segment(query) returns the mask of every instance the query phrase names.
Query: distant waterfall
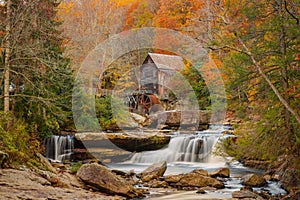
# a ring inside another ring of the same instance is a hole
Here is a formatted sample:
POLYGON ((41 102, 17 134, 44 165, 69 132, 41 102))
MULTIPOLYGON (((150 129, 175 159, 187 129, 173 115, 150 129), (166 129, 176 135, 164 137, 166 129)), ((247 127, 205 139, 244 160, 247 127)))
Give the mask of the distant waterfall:
POLYGON ((209 136, 198 136, 190 135, 182 136, 183 135, 172 138, 168 146, 164 149, 156 151, 151 151, 138 153, 134 154, 130 161, 134 163, 153 163, 165 160, 165 161, 170 162, 182 161, 187 162, 194 162, 205 161, 211 153, 212 149, 218 138, 219 137, 215 135, 209 136))
POLYGON ((65 160, 70 160, 72 154, 74 149, 74 143, 73 136, 67 135, 65 136, 53 135, 47 138, 46 138, 44 142, 46 151, 46 158, 53 162, 62 162, 65 160))
POLYGON ((203 162, 207 161, 213 150, 214 145, 215 145, 225 127, 219 126, 211 126, 209 130, 196 132, 196 133, 192 135, 180 134, 173 137, 167 147, 163 149, 155 151, 148 151, 134 154, 129 162, 136 163, 153 163, 161 161, 174 162, 203 162))

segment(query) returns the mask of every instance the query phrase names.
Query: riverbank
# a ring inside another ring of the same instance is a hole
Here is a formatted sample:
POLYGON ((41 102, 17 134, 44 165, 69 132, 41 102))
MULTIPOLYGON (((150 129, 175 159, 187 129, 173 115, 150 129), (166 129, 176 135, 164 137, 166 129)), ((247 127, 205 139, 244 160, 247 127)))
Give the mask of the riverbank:
POLYGON ((119 196, 110 196, 104 193, 93 191, 88 189, 81 183, 77 180, 75 176, 67 173, 54 174, 50 172, 45 171, 35 172, 27 168, 21 169, 0 169, 0 200, 15 199, 40 199, 38 200, 47 199, 80 199, 103 200, 117 200, 126 199, 119 196))
MULTIPOLYGON (((115 194, 102 192, 94 184, 92 187, 86 182, 76 176, 65 169, 65 165, 56 165, 55 166, 56 173, 35 168, 31 169, 25 167, 18 169, 0 169, 0 200, 13 199, 83 199, 118 200, 122 200, 127 198, 115 194)), ((161 183, 166 181, 172 184, 173 180, 179 175, 166 175, 155 177, 150 181, 142 181, 142 183, 140 178, 135 178, 139 173, 135 173, 132 169, 130 173, 114 170, 113 169, 114 176, 126 181, 125 184, 134 185, 142 187, 140 191, 144 191, 144 196, 137 199, 161 200, 182 199, 188 200, 205 199, 225 200, 234 199, 242 199, 246 196, 252 195, 252 199, 264 199, 255 192, 247 191, 245 194, 244 190, 234 189, 235 191, 228 192, 233 189, 229 187, 224 178, 219 177, 218 180, 225 183, 225 189, 219 189, 207 186, 205 187, 184 187, 180 184, 188 184, 182 179, 177 185, 179 186, 169 186, 161 183)), ((206 170, 200 170, 187 172, 185 176, 194 176, 190 183, 195 184, 194 180, 200 177, 209 177, 213 173, 207 174, 206 170)), ((270 197, 265 199, 285 199, 284 196, 270 197)), ((233 180, 235 175, 233 173, 230 178, 233 180)), ((105 170, 111 171, 110 169, 106 168, 105 170)), ((95 163, 92 165, 100 166, 95 163)), ((101 177, 106 177, 104 176, 100 174, 101 177)), ((108 181, 106 184, 110 184, 108 181)), ((286 199, 292 199, 287 197, 286 199)))
POLYGON ((300 180, 299 149, 291 145, 290 139, 287 134, 281 133, 273 133, 271 134, 266 131, 262 133, 258 133, 258 128, 262 125, 255 121, 243 121, 235 119, 227 119, 227 123, 235 128, 229 132, 236 137, 232 138, 229 138, 223 143, 225 152, 236 159, 244 165, 251 168, 260 169, 266 171, 266 175, 270 178, 279 182, 282 187, 290 193, 295 193, 300 190, 300 180))

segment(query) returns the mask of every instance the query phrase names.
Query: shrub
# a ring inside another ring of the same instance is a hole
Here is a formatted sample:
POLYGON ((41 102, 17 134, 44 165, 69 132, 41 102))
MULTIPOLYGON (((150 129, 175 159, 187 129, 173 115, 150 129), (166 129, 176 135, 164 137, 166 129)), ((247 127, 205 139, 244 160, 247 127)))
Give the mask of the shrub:
POLYGON ((14 166, 22 164, 25 164, 34 158, 37 152, 41 151, 40 141, 38 140, 36 135, 33 135, 27 132, 26 125, 22 120, 16 119, 7 114, 2 113, 4 112, 0 112, 0 150, 6 152, 9 156, 7 165, 14 166))

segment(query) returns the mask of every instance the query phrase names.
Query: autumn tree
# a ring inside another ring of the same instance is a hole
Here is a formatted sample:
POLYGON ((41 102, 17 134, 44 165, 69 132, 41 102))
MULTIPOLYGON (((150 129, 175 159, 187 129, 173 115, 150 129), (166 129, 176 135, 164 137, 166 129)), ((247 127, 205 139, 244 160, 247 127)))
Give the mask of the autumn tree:
MULTIPOLYGON (((214 39, 211 44, 211 48, 215 53, 224 63, 224 71, 227 75, 228 79, 228 90, 232 104, 236 105, 235 109, 241 110, 242 118, 248 120, 254 120, 256 127, 252 130, 249 126, 249 131, 255 130, 257 134, 255 142, 261 148, 260 151, 268 155, 260 155, 259 157, 265 159, 285 153, 283 148, 271 148, 275 144, 285 147, 291 154, 295 153, 299 155, 298 147, 300 142, 299 127, 300 123, 299 112, 299 87, 297 87, 300 79, 299 68, 299 10, 299 1, 293 1, 278 0, 270 1, 250 1, 246 0, 240 1, 227 1, 214 1, 211 5, 214 11, 213 32, 214 39)), ((249 144, 252 145, 254 140, 249 144)))
POLYGON ((153 25, 155 26, 177 30, 183 30, 183 28, 188 26, 193 22, 193 18, 197 17, 196 16, 195 13, 199 10, 202 4, 202 2, 197 0, 198 1, 184 0, 173 0, 169 1, 161 0, 160 2, 160 6, 158 11, 154 18, 153 25))
POLYGON ((152 25, 152 21, 155 13, 154 14, 155 10, 151 10, 148 0, 144 0, 140 1, 137 1, 133 3, 130 5, 129 6, 126 12, 126 16, 124 24, 124 30, 129 30, 129 29, 145 27, 149 27, 152 25))
POLYGON ((63 22, 61 27, 63 35, 65 38, 64 42, 66 49, 65 55, 71 59, 71 65, 75 70, 79 69, 81 63, 90 51, 94 49, 99 44, 112 35, 122 32, 126 11, 125 7, 119 1, 97 0, 83 0, 81 1, 72 0, 61 3, 59 6, 58 13, 58 18, 63 22))

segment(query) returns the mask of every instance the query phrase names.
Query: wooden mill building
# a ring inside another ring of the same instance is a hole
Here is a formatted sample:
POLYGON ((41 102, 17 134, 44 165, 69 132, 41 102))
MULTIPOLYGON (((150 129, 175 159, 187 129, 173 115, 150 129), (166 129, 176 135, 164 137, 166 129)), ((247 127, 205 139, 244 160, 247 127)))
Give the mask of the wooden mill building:
MULTIPOLYGON (((169 95, 169 90, 167 86, 168 81, 178 72, 184 69, 184 62, 181 56, 162 54, 152 53, 148 53, 147 57, 143 63, 140 67, 139 72, 139 86, 138 90, 134 91, 130 94, 123 95, 125 103, 128 105, 130 111, 134 112, 145 113, 149 113, 151 109, 155 107, 154 105, 161 104, 164 100, 164 102, 168 101, 169 95)), ((105 96, 113 94, 113 90, 100 89, 100 96, 105 96)))
POLYGON ((141 90, 145 90, 160 97, 161 97, 165 96, 168 89, 165 86, 167 83, 173 76, 176 72, 178 72, 184 68, 184 63, 182 57, 174 55, 170 55, 153 53, 148 53, 148 54, 140 69, 140 84, 141 90))

